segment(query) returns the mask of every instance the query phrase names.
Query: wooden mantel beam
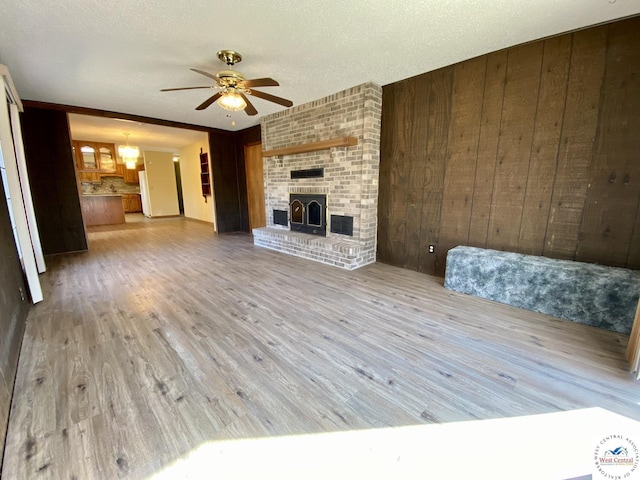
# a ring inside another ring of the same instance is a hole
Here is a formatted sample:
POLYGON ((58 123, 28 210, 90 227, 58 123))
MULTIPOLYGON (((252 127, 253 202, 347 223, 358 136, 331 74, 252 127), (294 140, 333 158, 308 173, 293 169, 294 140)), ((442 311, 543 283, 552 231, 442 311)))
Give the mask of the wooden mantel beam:
POLYGON ((334 139, 321 141, 300 145, 277 149, 270 150, 262 152, 263 157, 290 155, 330 149, 334 147, 343 147, 354 146, 358 144, 357 138, 349 136, 334 139))

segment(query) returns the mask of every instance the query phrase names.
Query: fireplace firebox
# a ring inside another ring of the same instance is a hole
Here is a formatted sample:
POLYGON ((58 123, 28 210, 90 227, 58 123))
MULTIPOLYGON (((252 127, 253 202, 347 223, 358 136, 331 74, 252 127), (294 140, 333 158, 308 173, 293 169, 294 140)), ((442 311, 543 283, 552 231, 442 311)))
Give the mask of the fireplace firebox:
POLYGON ((320 194, 290 194, 290 230, 297 231, 320 236, 326 236, 326 195, 320 194))

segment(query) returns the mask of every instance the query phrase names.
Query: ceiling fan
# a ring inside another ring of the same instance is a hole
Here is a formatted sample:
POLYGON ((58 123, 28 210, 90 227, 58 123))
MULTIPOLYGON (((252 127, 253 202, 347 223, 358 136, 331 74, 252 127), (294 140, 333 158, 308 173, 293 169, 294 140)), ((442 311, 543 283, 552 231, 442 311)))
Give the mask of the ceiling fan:
POLYGON ((170 91, 211 88, 219 91, 199 105, 195 110, 204 110, 216 101, 222 108, 232 111, 244 110, 249 116, 257 115, 257 111, 246 96, 250 95, 290 108, 293 104, 290 100, 252 89, 257 87, 279 86, 278 82, 270 78, 248 79, 238 71, 231 70, 233 66, 242 60, 242 56, 237 52, 230 50, 222 50, 217 53, 218 58, 229 66, 228 70, 219 71, 215 75, 198 69, 190 69, 193 71, 217 81, 215 85, 191 87, 172 88, 162 89, 163 92, 170 91))

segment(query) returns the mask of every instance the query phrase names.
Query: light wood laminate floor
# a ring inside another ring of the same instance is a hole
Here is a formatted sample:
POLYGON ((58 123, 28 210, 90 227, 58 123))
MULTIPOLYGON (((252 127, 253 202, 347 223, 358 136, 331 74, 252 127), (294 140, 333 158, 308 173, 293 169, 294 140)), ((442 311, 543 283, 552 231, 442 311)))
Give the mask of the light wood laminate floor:
POLYGON ((640 388, 627 372, 624 357, 627 337, 445 290, 441 279, 381 264, 350 272, 252 246, 251 236, 240 234, 215 236, 207 224, 175 218, 90 229, 90 252, 49 258, 43 281, 45 301, 31 309, 23 343, 6 446, 3 478, 145 478, 206 441, 518 416, 597 406, 640 420, 640 388))

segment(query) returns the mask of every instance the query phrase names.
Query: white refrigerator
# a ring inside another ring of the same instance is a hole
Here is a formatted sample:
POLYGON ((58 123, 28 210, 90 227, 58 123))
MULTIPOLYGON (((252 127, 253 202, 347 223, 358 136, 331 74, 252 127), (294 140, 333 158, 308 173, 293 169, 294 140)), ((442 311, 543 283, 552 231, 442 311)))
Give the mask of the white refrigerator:
POLYGON ((149 190, 147 176, 147 172, 143 170, 138 172, 139 176, 140 191, 141 195, 142 211, 144 216, 151 217, 151 210, 149 196, 149 190))

